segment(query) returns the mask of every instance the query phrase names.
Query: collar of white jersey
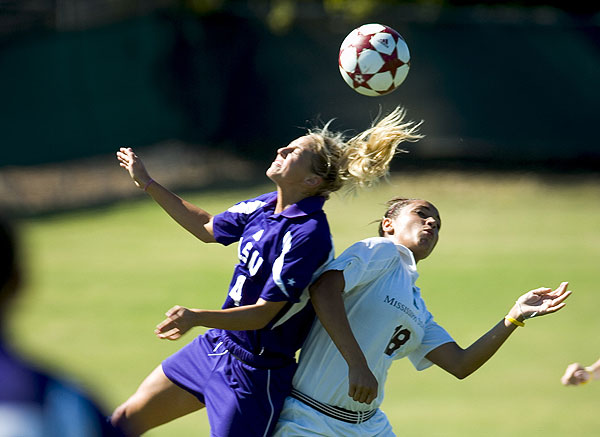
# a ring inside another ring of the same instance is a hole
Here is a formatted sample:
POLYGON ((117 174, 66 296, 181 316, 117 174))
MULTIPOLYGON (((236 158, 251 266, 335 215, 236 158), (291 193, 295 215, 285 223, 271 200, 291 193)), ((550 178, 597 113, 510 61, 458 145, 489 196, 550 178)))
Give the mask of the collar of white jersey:
POLYGON ((415 282, 419 274, 418 274, 416 262, 413 254, 411 250, 404 246, 400 244, 395 244, 396 247, 404 263, 410 271, 412 277, 415 282))

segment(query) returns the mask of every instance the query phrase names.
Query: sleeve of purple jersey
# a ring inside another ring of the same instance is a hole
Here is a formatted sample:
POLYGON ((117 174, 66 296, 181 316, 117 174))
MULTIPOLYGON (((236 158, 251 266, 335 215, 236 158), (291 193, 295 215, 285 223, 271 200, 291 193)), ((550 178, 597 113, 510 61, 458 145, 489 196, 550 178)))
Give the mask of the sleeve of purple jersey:
POLYGON ((257 198, 240 202, 231 207, 227 210, 213 217, 213 232, 215 240, 220 244, 227 245, 238 241, 242 236, 245 227, 251 214, 266 203, 263 195, 257 198))

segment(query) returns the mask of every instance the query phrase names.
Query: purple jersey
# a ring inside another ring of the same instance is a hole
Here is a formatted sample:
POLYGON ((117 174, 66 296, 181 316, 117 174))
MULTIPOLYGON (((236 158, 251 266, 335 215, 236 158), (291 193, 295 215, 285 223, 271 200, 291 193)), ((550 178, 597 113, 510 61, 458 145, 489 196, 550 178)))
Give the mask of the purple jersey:
POLYGON ((308 285, 321 273, 322 269, 333 256, 333 247, 328 224, 323 209, 324 197, 308 197, 278 214, 274 213, 277 197, 276 193, 270 193, 239 203, 213 218, 213 230, 216 241, 225 245, 238 242, 239 263, 236 267, 223 308, 255 304, 259 298, 269 301, 285 301, 286 305, 265 328, 249 331, 209 330, 162 363, 163 372, 173 382, 196 396, 206 406, 212 436, 265 436, 270 434, 277 420, 285 398, 291 390, 291 379, 296 368, 295 353, 302 346, 314 319, 314 310, 308 302, 308 285))
POLYGON ((235 268, 228 295, 222 309, 253 304, 260 298, 269 301, 288 301, 287 305, 265 328, 253 331, 226 331, 223 335, 251 354, 288 361, 302 345, 314 318, 314 311, 308 301, 308 286, 325 263, 333 258, 333 246, 325 213, 322 209, 325 199, 319 196, 306 198, 278 214, 274 213, 277 197, 274 191, 237 204, 213 218, 213 230, 216 241, 224 245, 239 242, 238 254, 239 262, 235 268))

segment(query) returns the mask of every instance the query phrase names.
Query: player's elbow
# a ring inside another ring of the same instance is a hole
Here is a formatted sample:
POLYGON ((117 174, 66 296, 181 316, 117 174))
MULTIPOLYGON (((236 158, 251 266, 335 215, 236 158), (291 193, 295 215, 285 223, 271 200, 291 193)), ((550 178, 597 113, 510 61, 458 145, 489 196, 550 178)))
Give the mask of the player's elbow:
POLYGON ((468 362, 457 362, 456 365, 446 370, 458 379, 462 380, 466 378, 472 374, 477 370, 479 366, 474 365, 468 362))
POLYGON ((461 369, 458 370, 450 373, 458 379, 461 380, 465 379, 473 373, 472 371, 468 371, 461 369))
POLYGON ((216 243, 216 241, 213 236, 205 234, 194 234, 198 240, 202 241, 204 243, 216 243))
POLYGON ((471 364, 472 360, 469 359, 468 353, 454 342, 450 342, 440 346, 429 353, 426 357, 428 359, 448 373, 460 380, 464 379, 470 375, 475 369, 471 364))
POLYGON ((202 223, 194 223, 194 228, 187 228, 193 235, 201 241, 205 243, 215 243, 216 241, 214 236, 213 223, 213 217, 210 215, 206 222, 202 223))
POLYGON ((459 358, 453 361, 452 365, 446 366, 445 370, 459 380, 463 380, 472 374, 478 368, 472 365, 468 360, 459 358))
POLYGON ((268 326, 280 313, 285 307, 288 301, 266 301, 260 297, 255 305, 254 303, 252 310, 248 314, 247 323, 253 326, 245 329, 249 330, 259 330, 268 326))

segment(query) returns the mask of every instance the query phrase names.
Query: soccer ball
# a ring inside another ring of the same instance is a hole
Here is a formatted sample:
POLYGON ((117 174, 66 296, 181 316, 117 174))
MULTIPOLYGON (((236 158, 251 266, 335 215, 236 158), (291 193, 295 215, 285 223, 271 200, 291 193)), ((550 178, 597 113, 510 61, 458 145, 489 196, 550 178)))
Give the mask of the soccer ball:
POLYGON ((400 34, 388 26, 377 24, 365 24, 351 31, 341 44, 339 55, 339 70, 346 83, 358 93, 369 96, 378 96, 387 94, 395 90, 405 79, 408 73, 410 65, 410 56, 408 46, 400 34))

